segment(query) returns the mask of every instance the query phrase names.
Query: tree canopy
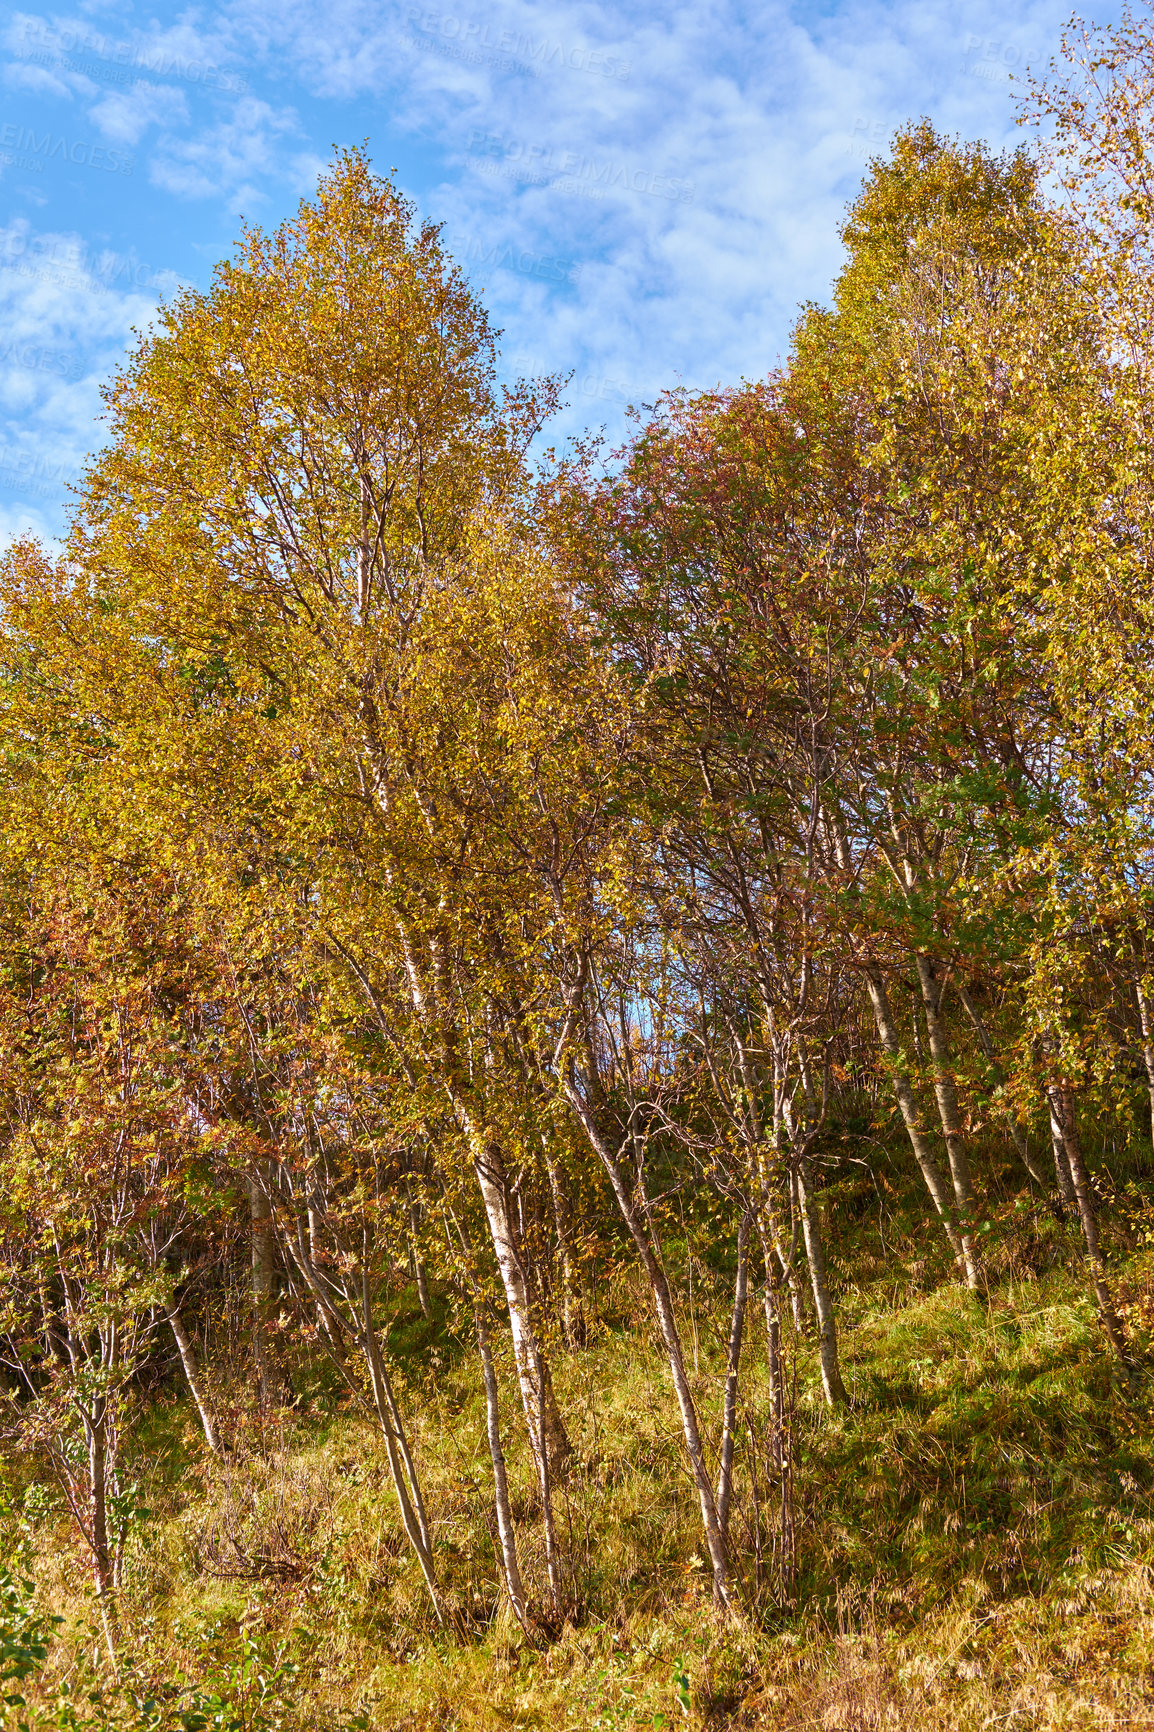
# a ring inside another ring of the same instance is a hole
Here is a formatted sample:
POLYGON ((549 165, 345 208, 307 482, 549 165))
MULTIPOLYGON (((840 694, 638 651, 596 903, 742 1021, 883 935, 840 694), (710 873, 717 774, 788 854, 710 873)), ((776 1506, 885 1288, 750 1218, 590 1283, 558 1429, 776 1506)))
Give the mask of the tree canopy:
POLYGON ((1122 1392, 1142 1388, 1145 1351, 1110 1266, 1116 1193, 1102 1177, 1106 1137, 1148 1151, 1154 1126, 1154 823, 1146 119, 1130 63, 1150 68, 1150 32, 1129 19, 1092 61, 1100 85, 1037 87, 1035 111, 1053 116, 1065 196, 1051 198, 1037 151, 994 152, 912 124, 871 167, 841 229, 846 255, 828 305, 801 309, 787 361, 769 377, 702 394, 672 391, 638 414, 624 448, 533 456, 561 383, 498 389, 496 332, 432 226, 356 150, 340 155, 289 223, 248 230, 207 291, 178 294, 107 388, 108 440, 85 475, 61 554, 17 544, 0 573, 3 966, 0 970, 0 1333, 13 1441, 51 1461, 89 1558, 113 1667, 144 1389, 180 1371, 211 1455, 236 1448, 228 1379, 245 1366, 262 1413, 292 1405, 304 1366, 320 1364, 380 1431, 401 1528, 436 1623, 464 1642, 473 1616, 426 1494, 428 1435, 390 1343, 390 1308, 404 1287, 475 1345, 485 1407, 495 1571, 526 1642, 546 1646, 582 1607, 568 1487, 584 1458, 557 1369, 581 1362, 614 1280, 635 1281, 661 1353, 715 1606, 735 1623, 796 1611, 803 1579, 790 1426, 797 1351, 813 1341, 816 1397, 832 1415, 854 1404, 843 1356, 847 1174, 910 1168, 928 1258, 985 1305, 1003 1279, 1006 1199, 1063 1232, 1122 1392), (727 1282, 712 1378, 702 1376, 693 1269, 727 1282), (509 1490, 512 1438, 524 1439, 540 1536, 509 1490), (749 1368, 758 1306, 765 1315, 756 1430, 749 1368))

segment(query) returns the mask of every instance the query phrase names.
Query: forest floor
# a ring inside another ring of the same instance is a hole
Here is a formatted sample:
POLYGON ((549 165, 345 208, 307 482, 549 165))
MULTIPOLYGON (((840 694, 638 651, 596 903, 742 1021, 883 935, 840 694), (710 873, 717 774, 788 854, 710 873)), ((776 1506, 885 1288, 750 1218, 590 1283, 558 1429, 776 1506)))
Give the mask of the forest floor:
MULTIPOLYGON (((557 1358, 557 1390, 575 1448, 575 1464, 557 1493, 572 1613, 552 1642, 533 1648, 498 1601, 481 1379, 468 1342, 421 1317, 412 1292, 398 1296, 389 1344, 402 1374, 439 1557, 467 1634, 452 1639, 434 1626, 395 1514, 380 1434, 338 1398, 323 1368, 294 1373, 295 1405, 262 1418, 239 1386, 216 1391, 234 1447, 218 1460, 202 1447, 190 1402, 163 1388, 141 1409, 133 1445, 138 1479, 120 1615, 121 1685, 109 1683, 83 1555, 59 1497, 26 1458, 4 1464, 7 1498, 0 1542, 61 1622, 42 1675, 22 1686, 42 1725, 465 1731, 532 1726, 558 1732, 683 1726, 883 1730, 1154 1727, 1154 1369, 1127 1386, 1110 1361, 1071 1229, 1007 1191, 990 1216, 987 1295, 967 1296, 928 1239, 917 1201, 888 1186, 827 1193, 849 1409, 830 1414, 821 1404, 815 1349, 802 1338, 793 1343, 793 1450, 798 1560, 791 1605, 782 1590, 764 1474, 755 1500, 745 1448, 732 1530, 745 1578, 746 1621, 721 1622, 712 1609, 693 1490, 683 1460, 674 1406, 641 1290, 622 1276, 582 1351, 557 1358)), ((1112 1195, 1111 1274, 1136 1354, 1154 1365, 1154 1185, 1131 1177, 1112 1195)), ((681 1290, 700 1403, 717 1431, 726 1299, 725 1269, 702 1262, 681 1290)), ((501 1388, 525 1576, 543 1580, 540 1512, 512 1412, 514 1381, 506 1364, 501 1388)), ((764 1333, 754 1328, 743 1368, 743 1437, 765 1452, 764 1333)))

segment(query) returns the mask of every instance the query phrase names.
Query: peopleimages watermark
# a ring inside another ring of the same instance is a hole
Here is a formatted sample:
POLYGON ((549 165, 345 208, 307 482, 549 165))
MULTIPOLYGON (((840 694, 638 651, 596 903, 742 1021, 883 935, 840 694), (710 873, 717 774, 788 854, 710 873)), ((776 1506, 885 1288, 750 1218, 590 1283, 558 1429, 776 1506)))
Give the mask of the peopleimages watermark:
POLYGON ((135 157, 117 149, 83 140, 72 140, 48 130, 39 133, 37 127, 17 122, 0 122, 0 160, 7 165, 41 171, 44 163, 58 160, 65 164, 89 167, 111 173, 130 175, 135 167, 135 157))
POLYGON ((81 377, 84 370, 80 359, 73 351, 48 348, 39 345, 10 341, 0 344, 0 366, 27 372, 42 372, 74 381, 81 377))
POLYGON ((1019 44, 969 33, 966 37, 963 54, 963 70, 969 75, 999 82, 1012 74, 1013 70, 1023 64, 1023 49, 1019 44))
POLYGON ((487 242, 479 237, 444 235, 443 240, 446 250, 458 264, 507 270, 545 282, 557 284, 577 281, 582 266, 574 260, 515 246, 508 242, 487 242))
POLYGON ((75 472, 60 464, 50 463, 43 457, 24 449, 0 446, 0 487, 18 487, 23 494, 44 497, 57 497, 76 480, 75 472))
POLYGON ((684 203, 693 202, 695 183, 654 170, 573 150, 558 151, 550 147, 507 138, 475 129, 468 136, 469 161, 480 173, 528 181, 581 197, 602 197, 606 191, 622 190, 684 203))
MULTIPOLYGON (((572 375, 563 386, 563 393, 574 393, 589 401, 608 401, 621 405, 639 401, 639 393, 622 380, 594 370, 575 369, 572 375)), ((556 365, 541 357, 519 352, 507 357, 507 367, 513 375, 528 379, 544 377, 557 371, 556 365)))
POLYGON ((887 142, 887 132, 886 123, 880 120, 869 120, 859 117, 854 122, 850 137, 845 144, 845 154, 867 161, 876 155, 884 148, 887 142))
POLYGON ((95 294, 133 290, 167 291, 183 285, 171 267, 157 267, 136 257, 105 250, 93 256, 80 240, 59 235, 31 236, 15 231, 0 235, 0 267, 14 274, 71 288, 80 288, 95 294))
POLYGON ((507 62, 510 68, 525 70, 535 74, 545 70, 573 70, 617 80, 628 78, 632 62, 605 50, 579 45, 569 45, 514 29, 498 29, 488 22, 430 10, 410 10, 405 27, 428 39, 426 43, 414 42, 417 47, 425 47, 431 42, 458 51, 451 56, 478 62, 495 60, 507 62))
POLYGON ((36 21, 26 21, 17 40, 34 50, 23 57, 37 65, 50 66, 66 61, 65 70, 79 72, 100 82, 131 83, 141 74, 193 83, 226 93, 244 95, 250 89, 246 81, 214 64, 176 55, 156 45, 147 47, 72 27, 52 32, 36 21), (77 63, 72 57, 79 54, 90 58, 77 63))

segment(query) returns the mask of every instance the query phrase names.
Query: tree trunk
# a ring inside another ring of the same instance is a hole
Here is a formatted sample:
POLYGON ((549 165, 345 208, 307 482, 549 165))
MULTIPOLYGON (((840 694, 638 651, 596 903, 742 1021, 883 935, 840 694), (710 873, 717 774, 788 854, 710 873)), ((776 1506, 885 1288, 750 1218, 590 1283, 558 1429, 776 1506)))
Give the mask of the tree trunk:
MULTIPOLYGON (((285 1234, 285 1247, 326 1321, 326 1333, 336 1342, 343 1333, 352 1339, 368 1370, 373 1405, 385 1442, 391 1477, 404 1531, 419 1564, 439 1623, 458 1623, 447 1611, 435 1573, 430 1530, 416 1467, 409 1448, 403 1420, 389 1380, 373 1320, 371 1289, 368 1268, 371 1238, 366 1230, 362 1245, 359 1284, 346 1256, 339 1259, 346 1270, 339 1289, 330 1290, 321 1280, 311 1259, 312 1239, 306 1242, 301 1222, 297 1221, 295 1235, 285 1234), (346 1316, 334 1300, 334 1291, 347 1311, 346 1316)), ((344 1353, 334 1353, 334 1362, 352 1391, 359 1394, 359 1387, 344 1363, 344 1353)))
POLYGON ((547 1139, 543 1139, 543 1154, 550 1190, 560 1265, 562 1297, 562 1319, 566 1343, 571 1350, 577 1350, 584 1342, 584 1326, 578 1280, 571 1247, 571 1227, 570 1210, 562 1175, 550 1151, 547 1139))
POLYGON ((419 1302, 423 1317, 429 1322, 433 1322, 433 1313, 427 1279, 427 1271, 423 1260, 414 1249, 414 1258, 416 1281, 419 1302))
POLYGON ((378 1418, 385 1441, 391 1476, 405 1532, 420 1566, 438 1621, 443 1624, 451 1622, 441 1594, 432 1556, 430 1533, 414 1465, 410 1456, 402 1428, 398 1429, 400 1417, 380 1353, 373 1319, 367 1269, 362 1268, 362 1343, 378 1418))
POLYGON ((96 1586, 101 1596, 110 1593, 113 1588, 112 1551, 108 1529, 107 1492, 107 1450, 106 1427, 107 1404, 104 1398, 98 1398, 87 1419, 93 1564, 96 1586))
POLYGON ((729 1610, 738 1610, 731 1588, 727 1550, 719 1522, 715 1496, 705 1460, 698 1418, 687 1373, 674 1307, 665 1274, 651 1238, 651 1228, 635 1206, 632 1193, 607 1142, 602 1137, 573 1082, 566 1077, 561 1085, 578 1123, 609 1178, 621 1215, 633 1238, 647 1276, 665 1347, 681 1418, 686 1451, 698 1493, 706 1543, 712 1567, 715 1599, 729 1610))
POLYGON ((506 1170, 500 1148, 470 1127, 475 1169, 509 1311, 514 1353, 527 1427, 539 1475, 544 1462, 546 1473, 562 1471, 573 1453, 558 1410, 547 1363, 534 1328, 529 1290, 509 1207, 506 1170))
POLYGON ((798 1200, 818 1324, 820 1361, 824 1395, 828 1406, 832 1408, 847 1404, 848 1400, 840 1372, 836 1320, 828 1288, 823 1239, 817 1208, 812 1195, 812 1175, 808 1159, 802 1156, 796 1162, 798 1200))
POLYGON ((115 1635, 117 1623, 113 1553, 108 1524, 108 1490, 110 1463, 108 1457, 108 1402, 106 1397, 98 1396, 91 1410, 84 1412, 83 1419, 88 1443, 91 1540, 94 1576, 109 1659, 114 1673, 118 1671, 115 1635))
MULTIPOLYGON (((311 1267, 314 1272, 320 1256, 324 1214, 323 1209, 318 1206, 320 1198, 314 1194, 307 1207, 308 1256, 311 1267)), ((342 1352, 343 1348, 340 1332, 334 1328, 327 1307, 317 1299, 316 1304, 317 1321, 325 1336, 330 1353, 337 1359, 342 1352)))
POLYGON ((1051 1089, 1051 1113, 1057 1115, 1069 1165, 1071 1179, 1085 1238, 1092 1279, 1102 1321, 1112 1348, 1129 1375, 1129 1363, 1123 1331, 1109 1291, 1089 1178, 1083 1158, 1077 1129, 1073 1092, 1069 1087, 1057 1086, 1051 1089))
POLYGON ((1063 1114, 1059 1089, 1053 1087, 1047 1089, 1051 1141, 1057 1186, 1061 1205, 1066 1209, 1075 1209, 1076 1197, 1063 1124, 1063 1114))
POLYGON ((520 1571, 515 1532, 509 1497, 506 1466, 500 1433, 498 1391, 495 1368, 486 1325, 480 1303, 475 1308, 477 1336, 482 1365, 486 1399, 487 1434, 494 1477, 496 1515, 501 1556, 506 1588, 514 1613, 526 1634, 532 1636, 530 1611, 520 1571))
POLYGON ((49 1297, 47 1281, 42 1271, 37 1272, 37 1281, 45 1352, 50 1354, 60 1366, 70 1366, 70 1356, 65 1342, 63 1322, 55 1302, 49 1297))
MULTIPOLYGON (((561 1570, 553 1508, 551 1467, 555 1458, 553 1444, 547 1441, 547 1446, 541 1450, 538 1464, 547 1573, 550 1591, 551 1612, 555 1621, 560 1618, 562 1609, 561 1570)), ((536 1360, 539 1411, 545 1412, 547 1400, 551 1393, 547 1369, 538 1346, 536 1360)))
POLYGON ((943 1136, 946 1144, 956 1206, 959 1217, 967 1284, 974 1291, 980 1286, 981 1273, 974 1236, 977 1210, 971 1172, 959 1110, 956 1085, 951 1066, 948 1037, 941 1014, 941 985, 934 959, 919 951, 914 958, 926 1020, 934 1082, 934 1090, 943 1136))
POLYGON ((780 1308, 778 1296, 778 1275, 772 1247, 759 1213, 757 1223, 765 1273, 763 1302, 767 1339, 767 1356, 770 1390, 771 1428, 771 1453, 775 1476, 782 1472, 785 1393, 783 1377, 780 1308))
POLYGON ((763 1299, 767 1338, 767 1354, 770 1388, 770 1426, 769 1433, 771 1481, 777 1483, 779 1508, 779 1529, 776 1551, 782 1597, 787 1603, 792 1601, 796 1558, 796 1541, 793 1506, 792 1465, 790 1439, 786 1419, 786 1386, 782 1346, 779 1279, 773 1253, 759 1214, 757 1220, 766 1276, 763 1299))
POLYGON ((1154 1145, 1154 1025, 1149 998, 1141 974, 1136 974, 1134 980, 1140 1019, 1143 1057, 1147 1080, 1150 1109, 1151 1139, 1154 1145))
POLYGON ((797 1253, 802 1214, 800 1203, 796 1170, 791 1166, 787 1169, 790 1200, 790 1240, 788 1254, 784 1250, 781 1240, 777 1241, 778 1256, 786 1282, 789 1295, 794 1328, 800 1338, 805 1335, 808 1321, 803 1289, 797 1277, 797 1253))
MULTIPOLYGON (((997 1087, 1004 1087, 1006 1079, 1004 1070, 998 1060, 985 1022, 964 983, 955 980, 955 989, 965 1012, 976 1032, 989 1069, 997 1087)), ((1015 1114, 1010 1119, 1011 1134, 1018 1154, 1030 1177, 1044 1194, 1049 1188, 1044 1171, 1038 1166, 1030 1152, 1028 1133, 1015 1114)))
POLYGON ((420 1308, 424 1319, 428 1322, 432 1322, 433 1314, 425 1264, 419 1253, 418 1242, 415 1235, 411 1243, 411 1257, 420 1308))
POLYGON ((219 1436, 215 1420, 202 1383, 195 1345, 186 1331, 178 1306, 174 1303, 168 1307, 166 1313, 179 1353, 187 1384, 197 1410, 208 1446, 213 1453, 220 1453, 219 1436))
POLYGON ((409 1188, 406 1180, 406 1193, 408 1197, 410 1236, 410 1257, 422 1315, 426 1321, 432 1322, 433 1316, 425 1265, 421 1255, 420 1242, 420 1231, 422 1211, 418 1202, 409 1195, 409 1188))
POLYGON ((268 1405, 273 1399, 273 1378, 270 1365, 269 1328, 275 1296, 275 1265, 270 1204, 258 1174, 254 1172, 249 1177, 251 1246, 253 1344, 259 1394, 262 1405, 268 1405))
POLYGON ((932 1149, 929 1138, 923 1127, 915 1093, 903 1060, 900 1038, 880 969, 870 965, 863 972, 881 1044, 887 1060, 892 1085, 914 1154, 944 1228, 959 1269, 968 1285, 972 1285, 964 1244, 954 1213, 953 1199, 932 1149))
POLYGON ((747 1212, 739 1224, 737 1244, 737 1266, 728 1349, 718 1484, 716 1496, 717 1516, 723 1542, 728 1546, 729 1515, 732 1497, 732 1469, 734 1452, 740 1361, 747 1296, 747 1240, 750 1217, 747 1212))

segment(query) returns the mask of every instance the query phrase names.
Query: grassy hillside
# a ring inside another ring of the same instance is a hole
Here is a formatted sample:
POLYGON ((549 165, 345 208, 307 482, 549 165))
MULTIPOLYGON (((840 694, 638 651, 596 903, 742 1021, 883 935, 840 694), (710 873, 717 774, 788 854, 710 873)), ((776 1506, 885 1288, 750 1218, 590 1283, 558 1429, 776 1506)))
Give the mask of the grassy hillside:
MULTIPOLYGON (((1006 1191, 990 1234, 991 1291, 978 1301, 949 1279, 896 1162, 881 1160, 860 1180, 826 1190, 851 1409, 833 1416, 822 1406, 815 1351, 804 1337, 791 1340, 798 1569, 791 1606, 776 1575, 766 1473, 750 1481, 751 1435, 764 1451, 764 1338, 757 1323, 748 1347, 735 1535, 744 1560, 748 1619, 739 1627, 717 1621, 701 1556, 699 1517, 643 1292, 626 1275, 603 1294, 587 1348, 557 1361, 558 1391, 579 1458, 558 1495, 573 1620, 536 1650, 497 1601, 491 1490, 479 1367, 448 1313, 428 1325, 411 1291, 397 1294, 390 1344, 403 1375, 432 1518, 464 1629, 457 1639, 437 1631, 396 1518, 379 1431, 339 1396, 323 1365, 292 1355, 296 1406, 261 1416, 242 1381, 216 1392, 234 1445, 220 1460, 208 1456, 177 1383, 152 1391, 139 1418, 137 1504, 122 1610, 123 1680, 111 1681, 75 1532, 52 1484, 27 1456, 8 1462, 4 1547, 18 1575, 34 1578, 36 1603, 63 1618, 10 1721, 66 1725, 464 1729, 755 1726, 850 1728, 1114 1727, 1154 1724, 1154 1549, 1151 1378, 1120 1385, 1080 1270, 1076 1230, 1006 1191)), ((1145 1347, 1154 1317, 1154 1185, 1110 1158, 1097 1179, 1110 1196, 1113 1273, 1131 1339, 1145 1347)), ((695 1343, 697 1392, 717 1434, 724 1318, 728 1300, 723 1248, 713 1267, 676 1268, 687 1339, 695 1343)), ((532 1580, 544 1573, 535 1485, 508 1398, 504 1418, 524 1565, 532 1580)), ((9 1600, 9 1653, 20 1623, 9 1600)))

